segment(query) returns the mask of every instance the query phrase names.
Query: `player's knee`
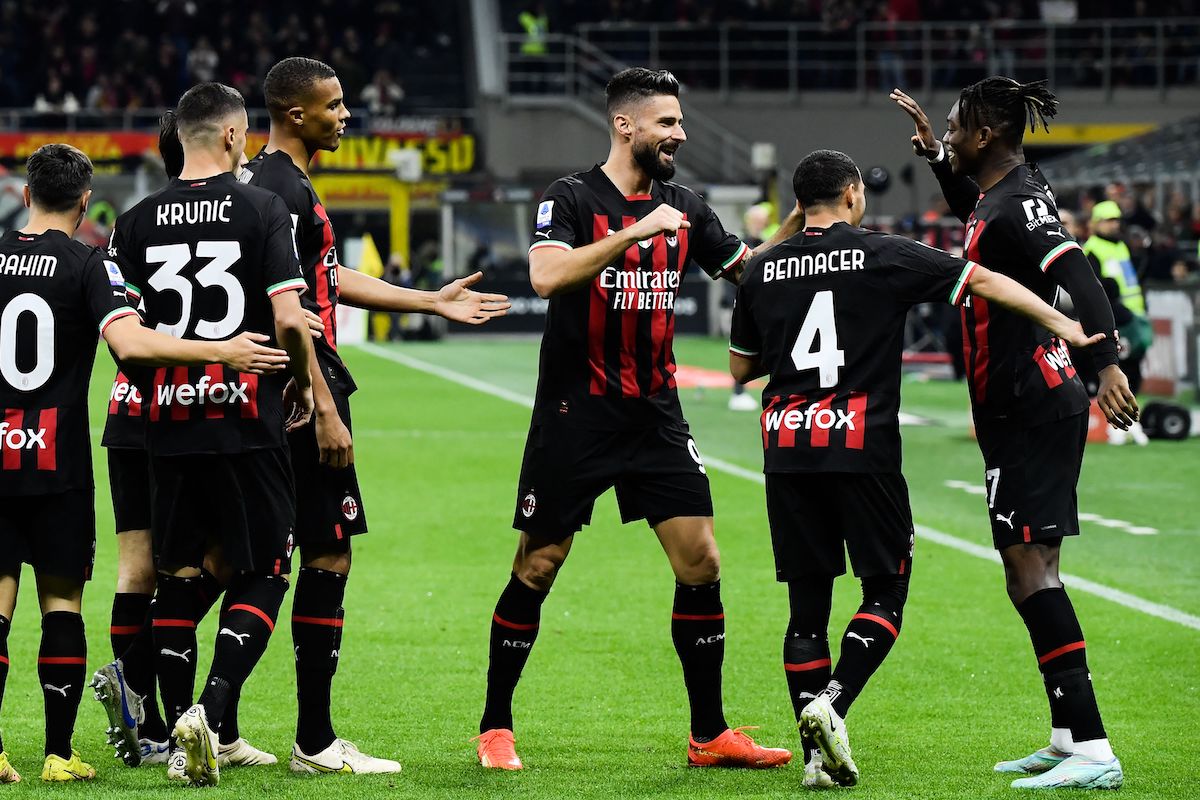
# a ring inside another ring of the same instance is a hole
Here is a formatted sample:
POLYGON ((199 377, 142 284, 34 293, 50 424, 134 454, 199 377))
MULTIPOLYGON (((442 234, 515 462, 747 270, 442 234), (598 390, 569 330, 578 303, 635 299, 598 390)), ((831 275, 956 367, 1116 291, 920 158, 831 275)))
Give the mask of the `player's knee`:
POLYGON ((152 594, 156 586, 156 573, 152 564, 144 565, 144 568, 134 569, 127 569, 126 565, 122 564, 119 570, 116 588, 117 594, 152 594))
POLYGON ((1031 595, 1041 590, 1062 587, 1057 572, 1057 549, 1017 545, 1000 551, 1005 572, 1006 590, 1013 605, 1019 605, 1031 595))
POLYGON ((533 554, 524 559, 515 571, 518 578, 526 585, 540 591, 547 591, 551 588, 563 561, 546 554, 533 554))
POLYGON ((907 600, 911 576, 907 575, 884 575, 868 577, 862 580, 863 600, 862 608, 872 614, 872 610, 890 612, 893 623, 898 632, 902 621, 903 610, 907 600))
POLYGON ((343 575, 349 575, 352 559, 347 539, 347 546, 343 549, 328 549, 318 552, 302 551, 302 562, 303 566, 321 569, 343 575))
POLYGON ((715 540, 710 540, 678 556, 674 565, 677 580, 686 585, 700 585, 717 581, 720 576, 720 556, 715 540))

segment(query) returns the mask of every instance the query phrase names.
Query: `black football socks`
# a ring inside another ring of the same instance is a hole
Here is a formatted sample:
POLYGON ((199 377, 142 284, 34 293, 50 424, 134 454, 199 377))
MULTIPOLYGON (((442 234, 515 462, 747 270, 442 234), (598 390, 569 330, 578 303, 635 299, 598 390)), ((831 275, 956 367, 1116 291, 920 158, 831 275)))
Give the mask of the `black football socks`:
MULTIPOLYGON (((789 695, 797 722, 804 707, 826 688, 831 676, 831 659, 827 633, 831 609, 833 578, 829 576, 808 576, 803 580, 789 582, 790 619, 783 646, 783 660, 789 695)), ((814 747, 805 746, 805 763, 811 760, 814 747)))
POLYGON ((204 606, 200 591, 201 581, 200 577, 186 578, 159 573, 155 597, 151 607, 151 614, 154 654, 154 670, 157 675, 168 732, 185 711, 192 705, 197 662, 197 648, 196 627, 204 606))
POLYGON ((142 698, 144 717, 138 728, 139 737, 159 741, 167 740, 167 730, 159 708, 157 696, 157 682, 154 664, 155 655, 150 613, 152 595, 137 593, 116 593, 113 600, 110 628, 110 637, 114 657, 121 659, 127 687, 142 698))
POLYGON ((691 737, 698 742, 710 741, 723 733, 728 727, 723 714, 722 687, 722 669, 724 654, 725 622, 720 594, 720 581, 699 585, 676 584, 671 626, 672 638, 682 666, 685 685, 688 693, 691 718, 691 737))
POLYGON ((886 575, 863 578, 863 603, 848 625, 843 637, 838 661, 831 678, 829 686, 824 693, 836 713, 843 718, 872 675, 885 660, 900 632, 903 608, 907 597, 909 575, 886 575))
POLYGON ((1084 636, 1070 600, 1064 589, 1060 587, 1037 591, 1024 600, 1017 608, 1028 629, 1045 685, 1050 706, 1053 728, 1069 728, 1074 744, 1107 738, 1096 700, 1087 663, 1084 636))
POLYGON ((228 705, 240 694, 240 689, 265 651, 287 589, 286 576, 242 574, 235 577, 227 590, 227 600, 219 621, 212 663, 208 679, 199 699, 211 727, 219 731, 228 705))
POLYGON ((306 566, 300 569, 294 593, 291 623, 296 669, 298 709, 296 743, 305 754, 314 755, 328 748, 336 738, 331 718, 331 686, 339 661, 344 618, 343 600, 348 575, 306 566))
POLYGON ((513 729, 512 706, 513 695, 538 633, 542 606, 548 593, 528 587, 513 574, 501 595, 495 608, 490 630, 489 662, 485 706, 480 725, 480 733, 493 729, 513 729))
POLYGON ((53 754, 68 760, 72 757, 71 740, 86 677, 86 641, 83 619, 79 613, 65 611, 51 611, 42 617, 42 635, 38 658, 38 679, 42 686, 45 714, 45 755, 53 754))

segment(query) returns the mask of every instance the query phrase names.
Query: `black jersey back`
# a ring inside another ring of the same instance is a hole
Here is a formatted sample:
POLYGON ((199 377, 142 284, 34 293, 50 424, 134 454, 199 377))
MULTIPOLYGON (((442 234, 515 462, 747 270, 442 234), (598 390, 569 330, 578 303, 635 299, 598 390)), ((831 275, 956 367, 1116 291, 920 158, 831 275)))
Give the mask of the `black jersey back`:
MULTIPOLYGON (((130 297, 137 298, 145 323, 158 331, 186 339, 226 339, 249 330, 268 335, 274 343, 274 318, 270 297, 279 292, 304 290, 288 212, 282 201, 270 192, 238 183, 229 172, 215 177, 191 181, 174 180, 117 218, 109 253, 120 260, 130 297)), ((288 378, 282 373, 261 376, 235 372, 219 364, 196 367, 171 367, 134 371, 147 408, 146 444, 153 454, 230 453, 284 445, 282 392, 288 378)))
POLYGON ((337 350, 337 307, 340 295, 338 279, 340 269, 334 232, 328 216, 307 175, 296 166, 289 155, 281 150, 268 154, 264 148, 240 172, 239 181, 270 190, 283 200, 291 216, 302 270, 309 289, 302 298, 303 305, 321 318, 325 328, 322 337, 313 343, 327 383, 332 392, 348 395, 357 388, 337 350))
POLYGON ((907 239, 837 223, 826 229, 808 229, 750 261, 738 290, 731 332, 731 352, 758 360, 770 373, 763 397, 762 428, 765 472, 900 472, 901 458, 898 416, 904 324, 908 309, 923 302, 961 302, 973 263, 907 239))
POLYGON ((726 232, 712 210, 692 191, 678 184, 653 181, 650 194, 624 197, 597 164, 593 169, 556 180, 539 202, 529 252, 542 248, 572 249, 588 245, 629 226, 665 202, 683 213, 692 226, 670 234, 663 233, 631 245, 619 260, 608 266, 587 286, 550 298, 542 344, 534 420, 552 414, 580 426, 604 429, 653 426, 682 418, 674 376, 676 366, 673 355, 674 303, 690 258, 715 279, 742 260, 749 249, 735 236, 726 232))
POLYGON ((137 313, 127 304, 122 274, 116 264, 105 260, 102 251, 72 240, 59 230, 34 235, 11 231, 0 237, 0 496, 58 493, 92 484, 87 392, 96 350, 97 333, 115 319, 137 313))
MULTIPOLYGON (((982 419, 1018 417, 1026 424, 1033 425, 1076 414, 1088 408, 1087 393, 1073 366, 1066 344, 1032 321, 975 297, 963 304, 962 317, 965 364, 975 416, 982 419)), ((1080 247, 1061 224, 1051 189, 1035 165, 1020 164, 986 192, 981 193, 966 228, 964 247, 966 258, 1013 278, 1051 305, 1057 300, 1057 285, 1045 272, 1061 254, 1080 247)))

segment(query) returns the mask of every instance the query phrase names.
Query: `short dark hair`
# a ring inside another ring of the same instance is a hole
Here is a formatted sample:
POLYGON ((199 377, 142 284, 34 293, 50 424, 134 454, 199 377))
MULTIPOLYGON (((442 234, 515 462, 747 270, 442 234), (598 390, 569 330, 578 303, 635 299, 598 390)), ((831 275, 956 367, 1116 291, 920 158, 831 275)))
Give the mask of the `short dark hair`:
POLYGON ((280 61, 270 69, 264 79, 263 90, 268 108, 272 113, 282 113, 299 104, 305 97, 315 83, 324 80, 337 77, 335 70, 323 61, 305 57, 289 57, 280 61))
POLYGON ((88 156, 78 149, 68 144, 52 143, 41 146, 28 157, 26 164, 27 181, 33 204, 48 212, 65 212, 73 209, 91 186, 93 166, 88 156))
POLYGON ((168 177, 177 178, 182 172, 184 161, 184 153, 178 134, 177 118, 174 110, 167 110, 160 118, 160 130, 158 144, 159 151, 162 158, 165 171, 168 177))
POLYGON ((820 149, 812 152, 801 161, 794 172, 793 186, 797 199, 803 208, 830 203, 838 198, 848 185, 853 185, 861 182, 861 175, 853 160, 845 154, 836 150, 820 149))
POLYGON ((1046 79, 1023 84, 1009 77, 991 76, 963 89, 959 97, 958 123, 976 129, 986 126, 992 128, 999 137, 1017 145, 1022 143, 1026 122, 1032 132, 1040 124, 1045 130, 1049 131, 1048 120, 1057 114, 1058 101, 1053 93, 1049 91, 1046 79))
POLYGON ((606 112, 610 121, 613 115, 632 102, 637 102, 650 97, 665 95, 679 97, 680 85, 678 80, 669 70, 653 70, 642 67, 633 67, 624 70, 613 76, 606 86, 606 112))
POLYGON ((192 87, 183 94, 175 111, 177 133, 180 140, 189 139, 209 128, 213 128, 228 115, 240 110, 245 111, 245 102, 243 96, 236 89, 218 82, 206 82, 192 87))

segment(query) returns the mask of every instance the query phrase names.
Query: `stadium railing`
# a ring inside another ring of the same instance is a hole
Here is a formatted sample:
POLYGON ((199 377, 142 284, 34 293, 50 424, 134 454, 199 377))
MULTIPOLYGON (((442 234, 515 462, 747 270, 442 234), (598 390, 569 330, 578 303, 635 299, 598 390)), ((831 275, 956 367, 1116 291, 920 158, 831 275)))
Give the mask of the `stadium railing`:
POLYGON ((970 22, 863 23, 840 30, 820 23, 730 23, 703 25, 680 23, 608 23, 580 25, 576 32, 589 46, 623 62, 672 69, 693 88, 715 91, 768 90, 795 96, 810 91, 856 90, 865 104, 874 89, 900 83, 927 93, 938 88, 957 88, 986 74, 1010 74, 1022 80, 1048 78, 1052 85, 1100 88, 1110 103, 1118 86, 1154 88, 1165 98, 1169 86, 1200 84, 1200 18, 1158 18, 1064 23, 997 20, 970 22))
MULTIPOLYGON (((602 113, 605 85, 614 74, 636 62, 626 62, 577 37, 559 34, 546 36, 544 52, 537 54, 522 52, 527 39, 520 35, 501 35, 501 65, 507 102, 524 107, 569 105, 573 111, 607 129, 607 121, 602 113)), ((686 115, 692 166, 687 170, 705 181, 731 183, 756 183, 760 178, 751 161, 751 144, 695 109, 689 109, 686 115)))

